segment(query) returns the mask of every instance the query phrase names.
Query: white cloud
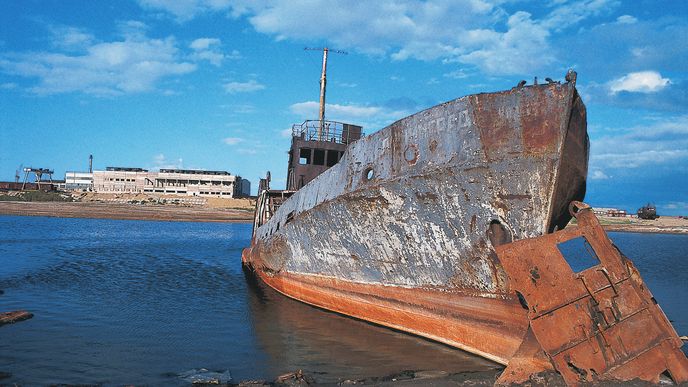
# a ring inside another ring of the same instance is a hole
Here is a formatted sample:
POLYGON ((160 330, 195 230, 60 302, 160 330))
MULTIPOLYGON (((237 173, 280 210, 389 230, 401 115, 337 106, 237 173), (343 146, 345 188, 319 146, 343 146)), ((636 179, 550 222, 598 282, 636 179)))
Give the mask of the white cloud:
POLYGON ((349 88, 353 88, 358 87, 358 84, 354 83, 338 82, 337 81, 337 86, 342 87, 349 88))
POLYGON ((604 180, 609 179, 609 175, 608 177, 602 170, 596 169, 597 170, 593 170, 589 177, 593 180, 604 180))
MULTIPOLYGON (((342 116, 358 118, 368 118, 380 114, 382 109, 379 107, 354 105, 326 104, 326 113, 331 117, 342 116)), ((319 103, 314 101, 308 101, 291 105, 290 110, 296 114, 307 117, 317 117, 319 110, 319 103)))
POLYGON ((229 137, 224 139, 223 138, 223 142, 228 145, 235 145, 240 143, 244 141, 242 138, 234 137, 229 137))
POLYGON ((200 38, 193 41, 189 46, 194 52, 192 56, 195 60, 206 60, 216 66, 220 66, 225 58, 225 55, 218 49, 221 44, 220 39, 214 38, 200 38))
POLYGON ((183 169, 183 159, 179 157, 176 161, 168 160, 164 154, 160 153, 153 157, 153 167, 149 169, 183 169))
POLYGON ((570 2, 555 2, 549 5, 550 12, 539 18, 533 18, 531 14, 520 11, 510 14, 502 7, 503 1, 483 0, 430 1, 416 0, 383 0, 363 2, 316 0, 235 1, 229 4, 228 0, 138 0, 145 7, 171 13, 181 20, 188 20, 203 12, 220 11, 235 17, 244 16, 256 31, 273 36, 278 40, 290 39, 296 41, 313 40, 326 41, 337 47, 355 49, 361 52, 374 55, 388 55, 395 60, 417 59, 427 61, 440 59, 446 62, 458 62, 476 66, 488 73, 499 74, 530 73, 555 61, 554 52, 549 43, 550 34, 573 26, 588 18, 602 14, 617 6, 617 0, 582 0, 570 2))
POLYGON ((633 128, 625 129, 606 130, 607 134, 591 141, 591 170, 612 168, 625 169, 632 169, 644 167, 688 163, 688 115, 671 117, 633 128))
POLYGON ((52 26, 50 29, 53 35, 52 43, 55 47, 68 50, 78 50, 89 46, 96 40, 94 36, 86 31, 75 27, 65 26, 52 26))
POLYGON ((572 26, 592 16, 596 16, 606 12, 618 6, 619 1, 615 0, 580 0, 568 2, 560 2, 547 17, 544 18, 543 25, 549 29, 559 31, 572 26))
POLYGON ((656 165, 679 161, 688 158, 688 150, 677 149, 657 150, 653 149, 651 150, 642 150, 635 153, 607 153, 595 155, 593 158, 598 165, 603 165, 614 168, 637 168, 652 165, 656 165))
POLYGON ((280 136, 283 138, 291 138, 292 136, 292 128, 287 128, 280 131, 280 136))
POLYGON ((201 38, 194 40, 190 45, 191 48, 198 51, 205 50, 209 49, 212 46, 220 45, 221 43, 220 39, 214 38, 201 38))
POLYGON ((460 62, 476 65, 484 71, 493 74, 528 73, 536 69, 553 62, 555 58, 551 53, 547 40, 550 34, 547 28, 531 19, 531 14, 520 11, 509 17, 507 24, 509 28, 504 34, 489 30, 473 31, 469 33, 471 40, 480 45, 480 47, 467 53, 457 56, 460 62))
POLYGON ((9 90, 17 88, 17 84, 16 83, 8 82, 6 83, 4 83, 0 84, 0 89, 9 90))
POLYGON ((254 106, 250 104, 240 104, 238 105, 233 105, 232 108, 233 113, 240 114, 247 114, 255 112, 256 110, 255 106, 254 106))
POLYGON ((228 10, 230 4, 230 0, 139 0, 139 4, 145 8, 164 11, 174 15, 178 22, 186 22, 198 15, 206 12, 228 10))
POLYGON ((615 94, 622 91, 648 93, 658 92, 670 84, 670 79, 664 78, 657 71, 643 71, 641 72, 633 72, 614 80, 609 83, 609 89, 612 94, 615 94))
POLYGON ((616 19, 618 24, 633 24, 637 22, 638 21, 637 18, 634 17, 630 15, 624 15, 620 16, 616 19))
POLYGON ((658 207, 664 209, 673 210, 688 211, 688 202, 680 201, 674 201, 663 204, 659 204, 658 207))
MULTIPOLYGON (((73 92, 80 92, 97 95, 112 95, 153 91, 157 82, 164 77, 186 74, 195 70, 197 65, 179 59, 179 51, 173 38, 155 39, 146 37, 139 28, 139 33, 127 33, 123 40, 108 42, 93 43, 83 47, 82 52, 75 54, 52 52, 11 53, 0 56, 0 71, 11 74, 29 78, 36 78, 39 82, 29 90, 38 94, 53 94, 73 92)), ((85 44, 88 40, 78 40, 85 44)))
POLYGON ((228 59, 235 60, 242 59, 243 57, 239 51, 235 49, 236 50, 232 50, 231 53, 225 55, 225 58, 228 59))
MULTIPOLYGON (((412 113, 404 108, 391 108, 384 106, 368 106, 353 104, 326 104, 326 119, 336 121, 349 123, 362 126, 366 133, 370 133, 412 113)), ((319 111, 319 103, 315 101, 307 101, 294 104, 290 106, 290 111, 299 117, 299 119, 309 119, 313 120, 317 119, 319 111)), ((287 134, 286 130, 282 133, 287 134)))
POLYGON ((261 84, 254 80, 251 80, 246 82, 230 82, 225 84, 224 87, 225 91, 232 94, 239 93, 252 92, 262 90, 266 88, 265 85, 261 84))
POLYGON ((460 69, 447 73, 443 74, 444 77, 456 79, 461 79, 468 78, 470 75, 464 69, 460 69))

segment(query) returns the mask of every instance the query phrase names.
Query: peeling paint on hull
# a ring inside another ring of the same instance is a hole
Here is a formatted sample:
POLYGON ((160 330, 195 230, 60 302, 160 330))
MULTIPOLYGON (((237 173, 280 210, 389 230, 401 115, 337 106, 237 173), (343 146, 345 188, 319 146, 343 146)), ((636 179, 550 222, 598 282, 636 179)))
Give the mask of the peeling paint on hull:
MULTIPOLYGON (((436 340, 509 366, 499 382, 523 382, 533 373, 557 369, 571 385, 577 383, 579 372, 556 352, 543 341, 548 337, 536 322, 525 298, 547 297, 547 293, 517 293, 517 285, 529 277, 535 283, 541 274, 536 266, 524 269, 518 265, 520 255, 501 255, 523 242, 530 253, 519 252, 524 261, 537 255, 538 245, 557 250, 552 241, 572 233, 562 229, 575 214, 568 205, 584 199, 589 147, 586 126, 586 109, 575 89, 575 72, 569 82, 517 88, 502 92, 473 95, 447 102, 403 119, 350 145, 339 162, 297 191, 262 191, 258 199, 252 244, 242 252, 242 262, 270 286, 289 297, 322 308, 436 340), (508 256, 509 266, 502 264, 508 256)), ((672 366, 675 380, 688 380, 688 365, 680 349, 672 366)), ((624 381, 636 376, 655 382, 660 375, 603 371, 624 381)), ((664 342, 676 346, 676 336, 668 323, 659 323, 664 342)), ((659 308, 647 307, 648 321, 663 321, 659 308)), ((576 354, 582 363, 597 356, 581 346, 576 354)), ((624 324, 624 334, 640 334, 631 324, 624 324)), ((602 371, 622 363, 594 363, 602 371)), ((585 217, 595 233, 604 233, 599 225, 585 217)), ((609 264, 621 259, 606 248, 609 264)), ((596 380, 596 370, 590 367, 586 381, 596 380)), ((574 329, 580 321, 563 321, 574 329)), ((661 359, 654 359, 656 366, 661 368, 661 359)))
POLYGON ((525 312, 509 289, 505 274, 496 257, 489 230, 497 223, 507 241, 540 236, 571 218, 552 201, 581 200, 585 190, 588 148, 584 108, 572 82, 517 88, 499 93, 474 95, 447 102, 401 120, 350 145, 339 163, 293 194, 265 221, 255 229, 252 247, 244 251, 243 261, 271 286, 286 295, 317 306, 424 336, 473 352, 504 364, 515 353, 526 331, 525 312), (566 175, 574 190, 562 191, 556 183, 559 175, 566 175), (561 158, 566 152, 575 154, 569 161, 561 158))
POLYGON ((415 114, 350 145, 340 162, 291 196, 270 218, 256 229, 252 246, 244 252, 243 259, 269 284, 286 295, 314 305, 442 341, 506 364, 525 334, 524 312, 509 290, 504 272, 496 258, 488 230, 494 224, 500 224, 508 240, 535 237, 569 220, 568 212, 560 213, 551 201, 581 199, 584 192, 588 149, 584 107, 572 83, 556 83, 464 97, 415 114), (561 194, 555 182, 560 174, 566 174, 575 190, 561 194), (562 160, 562 153, 575 153, 574 160, 562 160), (374 295, 388 294, 384 302, 374 295), (482 321, 481 314, 492 316, 482 321))

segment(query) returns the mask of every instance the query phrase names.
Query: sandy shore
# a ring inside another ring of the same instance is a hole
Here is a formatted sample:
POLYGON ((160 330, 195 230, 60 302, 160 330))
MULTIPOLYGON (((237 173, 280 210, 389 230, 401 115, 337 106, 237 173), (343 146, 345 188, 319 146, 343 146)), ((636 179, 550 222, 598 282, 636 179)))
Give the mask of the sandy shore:
MULTIPOLYGON (((143 195, 114 195, 89 193, 78 196, 76 202, 28 202, 0 201, 0 214, 12 215, 86 218, 180 221, 215 222, 252 222, 255 201, 247 199, 183 198, 166 198, 166 200, 179 200, 176 204, 168 202, 162 205, 161 199, 143 195)), ((664 216, 654 220, 646 220, 635 218, 624 218, 600 216, 599 220, 606 231, 683 234, 688 235, 688 219, 684 218, 664 216)))
POLYGON ((0 214, 9 215, 81 218, 93 218, 139 220, 184 221, 209 222, 251 222, 253 218, 253 211, 245 209, 214 208, 199 206, 153 205, 87 202, 0 202, 0 214))
POLYGON ((684 218, 664 216, 654 220, 647 220, 635 218, 598 217, 605 231, 639 232, 644 233, 660 233, 683 234, 688 235, 688 219, 684 218))

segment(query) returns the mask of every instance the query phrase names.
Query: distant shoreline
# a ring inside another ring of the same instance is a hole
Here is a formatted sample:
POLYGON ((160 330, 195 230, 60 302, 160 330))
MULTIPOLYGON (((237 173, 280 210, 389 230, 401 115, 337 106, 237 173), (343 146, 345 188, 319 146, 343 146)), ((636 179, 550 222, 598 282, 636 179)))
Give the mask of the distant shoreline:
POLYGON ((674 234, 677 235, 688 235, 688 227, 674 227, 666 228, 654 226, 634 225, 603 225, 604 230, 608 232, 621 232, 644 233, 674 234))
POLYGON ((153 205, 110 203, 82 202, 28 202, 9 201, 0 203, 0 215, 37 216, 71 218, 83 218, 129 220, 179 221, 202 222, 235 222, 248 223, 253 221, 253 211, 241 209, 211 208, 200 206, 153 205))
MULTIPOLYGON (((619 217, 601 216, 597 215, 598 219, 604 230, 608 232, 621 232, 644 233, 688 235, 688 219, 671 216, 662 216, 654 220, 639 219, 636 217, 619 217)), ((574 222, 568 226, 575 226, 574 222)))
MULTIPOLYGON (((190 206, 167 204, 143 204, 100 202, 34 202, 0 201, 0 215, 37 216, 72 218, 83 218, 129 220, 185 221, 194 222, 232 222, 249 223, 253 221, 254 210, 247 208, 222 208, 199 205, 190 206)), ((660 233, 665 234, 688 235, 688 219, 681 219, 674 217, 662 217, 653 221, 636 219, 624 221, 617 218, 599 217, 600 223, 607 232, 660 233)))

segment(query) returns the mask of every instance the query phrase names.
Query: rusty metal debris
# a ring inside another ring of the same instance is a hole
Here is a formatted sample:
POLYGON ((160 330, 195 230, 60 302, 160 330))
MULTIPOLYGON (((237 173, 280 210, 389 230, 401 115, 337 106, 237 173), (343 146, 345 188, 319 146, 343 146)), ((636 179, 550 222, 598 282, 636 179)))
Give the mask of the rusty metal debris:
POLYGON ((663 374, 676 382, 688 382, 688 361, 681 351, 682 342, 641 278, 635 266, 610 241, 589 206, 583 203, 573 201, 570 206, 572 215, 578 220, 578 226, 539 237, 515 242, 496 247, 497 254, 507 274, 512 288, 521 294, 528 308, 528 319, 536 341, 569 385, 610 379, 625 381, 637 378, 657 384, 663 374), (579 260, 586 254, 599 262, 576 273, 558 246, 580 238, 588 247, 588 251, 578 251, 568 259, 579 260))
POLYGON ((33 317, 33 314, 23 310, 18 311, 4 312, 0 313, 0 326, 7 324, 11 324, 29 319, 33 317))

